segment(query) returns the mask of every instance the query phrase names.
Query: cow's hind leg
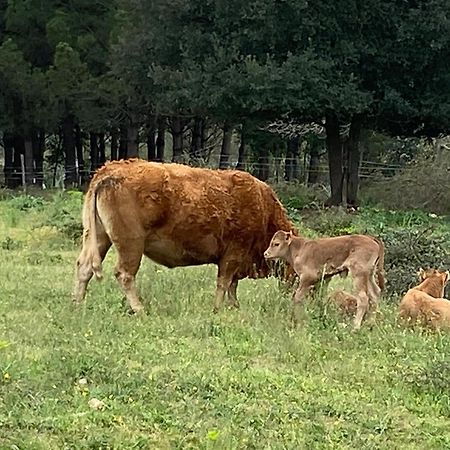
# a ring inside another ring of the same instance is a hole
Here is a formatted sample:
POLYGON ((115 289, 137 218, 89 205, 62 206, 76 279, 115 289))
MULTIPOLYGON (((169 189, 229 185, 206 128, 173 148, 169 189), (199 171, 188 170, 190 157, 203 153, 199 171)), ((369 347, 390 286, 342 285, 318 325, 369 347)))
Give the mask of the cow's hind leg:
MULTIPOLYGON (((92 256, 89 247, 89 241, 85 241, 81 252, 76 262, 75 281, 73 293, 73 303, 77 305, 84 301, 88 284, 93 275, 92 262, 92 256)), ((97 238, 98 249, 102 262, 111 246, 111 242, 106 234, 99 234, 97 238)))
POLYGON ((240 307, 239 302, 237 298, 237 293, 238 279, 233 279, 233 280, 227 292, 228 292, 228 303, 231 307, 238 308, 240 307))
POLYGON ((135 278, 139 268, 144 248, 143 242, 139 239, 131 239, 126 242, 126 245, 117 245, 116 244, 119 256, 115 271, 115 275, 127 299, 129 305, 134 314, 141 312, 144 308, 139 298, 135 278))

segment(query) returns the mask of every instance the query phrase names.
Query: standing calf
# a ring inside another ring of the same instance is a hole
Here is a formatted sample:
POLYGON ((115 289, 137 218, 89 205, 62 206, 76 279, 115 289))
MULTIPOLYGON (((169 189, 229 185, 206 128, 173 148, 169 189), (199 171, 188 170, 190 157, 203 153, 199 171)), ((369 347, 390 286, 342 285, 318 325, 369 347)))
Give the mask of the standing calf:
POLYGON ((294 236, 291 232, 277 231, 274 235, 264 255, 267 260, 279 258, 286 261, 292 266, 299 277, 300 282, 293 299, 293 320, 297 320, 299 304, 321 279, 328 280, 336 274, 344 275, 351 273, 358 298, 356 315, 353 323, 356 329, 360 328, 362 321, 368 310, 370 300, 375 306, 384 287, 384 246, 382 242, 374 237, 362 235, 352 235, 317 239, 313 240, 294 236))

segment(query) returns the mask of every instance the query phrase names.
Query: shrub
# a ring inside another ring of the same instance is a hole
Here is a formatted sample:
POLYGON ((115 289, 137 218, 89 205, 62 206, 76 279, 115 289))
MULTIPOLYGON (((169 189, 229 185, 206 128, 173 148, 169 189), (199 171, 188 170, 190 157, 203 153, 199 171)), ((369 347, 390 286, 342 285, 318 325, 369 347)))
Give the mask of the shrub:
POLYGON ((81 192, 72 191, 74 192, 59 193, 54 196, 53 201, 48 206, 48 212, 45 221, 39 225, 54 226, 67 237, 74 241, 79 240, 82 235, 83 228, 81 220, 81 215, 83 195, 81 192))
POLYGON ((440 214, 450 213, 450 179, 449 175, 450 159, 450 152, 444 151, 438 154, 424 152, 395 176, 387 178, 382 178, 377 182, 370 184, 362 190, 362 198, 367 202, 377 204, 388 209, 419 209, 440 214))
POLYGON ((324 203, 327 197, 325 190, 318 185, 316 186, 306 186, 305 184, 295 183, 281 183, 274 185, 274 189, 283 205, 288 208, 299 209, 310 206, 319 205, 324 203))
POLYGON ((17 196, 11 198, 8 202, 11 207, 18 210, 23 211, 27 211, 34 208, 42 208, 46 203, 44 199, 40 197, 33 196, 25 194, 17 196))
POLYGON ((421 266, 425 268, 432 267, 446 269, 450 268, 450 253, 448 244, 450 237, 450 233, 435 233, 431 227, 421 227, 413 229, 407 229, 387 230, 378 236, 384 241, 386 253, 385 260, 385 266, 387 282, 387 292, 401 294, 411 287, 418 284, 417 271, 421 266))

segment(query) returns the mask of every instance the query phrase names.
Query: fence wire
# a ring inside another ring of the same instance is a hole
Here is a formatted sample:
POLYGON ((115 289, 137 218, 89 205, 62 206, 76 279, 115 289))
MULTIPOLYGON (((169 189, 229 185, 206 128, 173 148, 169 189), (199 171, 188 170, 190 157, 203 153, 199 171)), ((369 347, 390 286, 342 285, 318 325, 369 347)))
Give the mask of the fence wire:
MULTIPOLYGON (((300 181, 308 174, 316 175, 328 177, 329 173, 329 166, 325 163, 321 163, 313 168, 305 166, 304 158, 270 157, 268 161, 262 161, 255 158, 246 158, 242 163, 245 170, 253 173, 264 170, 269 173, 269 178, 283 178, 285 172, 298 173, 300 181)), ((9 172, 9 176, 16 181, 20 180, 19 186, 26 180, 32 178, 34 184, 45 181, 46 185, 52 185, 64 187, 64 179, 73 177, 79 180, 82 178, 88 178, 91 172, 89 168, 85 165, 80 166, 78 164, 67 166, 63 163, 48 165, 48 168, 41 170, 23 170, 23 164, 20 169, 16 166, 7 168, 9 172)), ((363 179, 376 180, 380 179, 380 174, 383 175, 391 176, 399 172, 410 172, 415 170, 413 167, 403 166, 396 164, 379 162, 379 161, 362 160, 359 169, 359 177, 363 179)), ((211 161, 190 161, 191 165, 212 168, 217 168, 220 157, 214 163, 211 161)), ((229 158, 226 162, 227 167, 234 168, 239 164, 237 158, 229 158)), ((5 166, 0 163, 0 184, 5 184, 5 166)))

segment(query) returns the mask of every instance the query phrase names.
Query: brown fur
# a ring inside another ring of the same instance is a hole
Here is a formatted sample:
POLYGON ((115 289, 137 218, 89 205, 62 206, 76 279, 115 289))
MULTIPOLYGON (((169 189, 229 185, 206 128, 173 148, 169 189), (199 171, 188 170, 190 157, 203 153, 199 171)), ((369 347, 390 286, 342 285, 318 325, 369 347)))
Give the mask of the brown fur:
POLYGON ((311 240, 294 236, 290 233, 283 231, 276 231, 264 255, 268 259, 280 258, 291 264, 301 280, 294 297, 294 320, 296 315, 296 307, 321 279, 329 280, 333 275, 350 273, 352 277, 357 291, 358 305, 354 323, 355 328, 359 328, 364 317, 368 310, 370 300, 376 304, 381 293, 381 288, 384 284, 383 268, 384 258, 384 247, 379 239, 363 235, 351 235, 311 240), (379 285, 374 279, 378 274, 379 285))
POLYGON ((430 327, 434 329, 450 326, 450 302, 443 298, 445 287, 449 280, 449 272, 440 271, 435 269, 430 269, 426 271, 420 269, 419 274, 420 284, 408 290, 400 303, 399 312, 399 318, 404 323, 408 323, 412 325, 419 324, 430 327))
POLYGON ((354 317, 356 313, 357 309, 358 298, 354 295, 343 290, 336 290, 331 293, 328 298, 330 302, 336 306, 343 314, 350 317, 354 317))
POLYGON ((245 172, 232 170, 215 170, 189 167, 184 165, 156 163, 134 159, 108 163, 97 171, 86 195, 83 212, 83 245, 77 264, 74 300, 79 303, 84 299, 88 282, 92 276, 101 277, 103 259, 113 243, 119 252, 115 273, 132 309, 137 312, 143 308, 136 291, 135 278, 143 254, 158 263, 170 267, 174 267, 212 263, 218 265, 218 272, 215 308, 220 306, 227 291, 231 305, 238 306, 236 291, 238 280, 247 277, 261 277, 269 275, 269 268, 262 254, 276 229, 295 230, 281 204, 269 186, 245 172))

